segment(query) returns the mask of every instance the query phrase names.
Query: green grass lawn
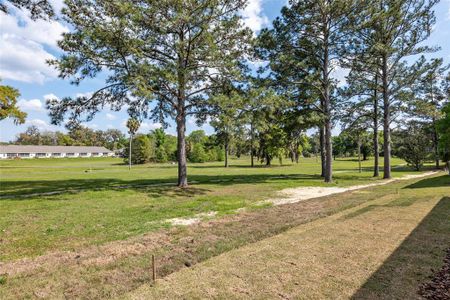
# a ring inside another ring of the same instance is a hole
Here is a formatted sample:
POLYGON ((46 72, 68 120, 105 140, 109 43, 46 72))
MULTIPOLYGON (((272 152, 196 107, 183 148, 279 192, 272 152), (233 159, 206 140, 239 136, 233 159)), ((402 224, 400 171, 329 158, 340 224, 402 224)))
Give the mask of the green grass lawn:
MULTIPOLYGON (((170 218, 190 216, 204 212, 217 211, 219 215, 232 213, 237 209, 244 207, 252 209, 260 200, 274 195, 276 191, 289 187, 304 186, 325 186, 319 175, 320 163, 316 158, 302 159, 299 164, 287 163, 283 166, 275 165, 269 168, 260 166, 250 169, 248 158, 232 159, 230 167, 225 169, 220 162, 189 165, 188 172, 191 185, 189 189, 179 189, 171 184, 176 182, 177 166, 172 164, 153 164, 134 166, 131 171, 118 158, 95 158, 93 159, 41 159, 0 161, 1 190, 0 201, 0 261, 8 261, 20 258, 41 255, 49 251, 62 250, 72 250, 116 240, 121 240, 160 228, 169 226, 165 221, 170 218), (62 192, 56 195, 35 195, 55 191, 62 192)), ((357 160, 346 159, 334 161, 334 186, 344 186, 372 182, 372 160, 363 162, 363 173, 357 173, 357 160)), ((399 159, 393 159, 393 176, 397 177, 409 173, 415 173, 399 159)))

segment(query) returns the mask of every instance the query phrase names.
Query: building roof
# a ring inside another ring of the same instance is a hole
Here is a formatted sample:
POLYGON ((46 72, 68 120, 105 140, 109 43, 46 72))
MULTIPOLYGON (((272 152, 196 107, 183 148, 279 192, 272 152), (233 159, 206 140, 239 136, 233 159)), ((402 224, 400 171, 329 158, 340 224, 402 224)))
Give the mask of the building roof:
POLYGON ((90 146, 53 146, 31 145, 0 145, 0 153, 112 153, 114 152, 104 147, 90 146))

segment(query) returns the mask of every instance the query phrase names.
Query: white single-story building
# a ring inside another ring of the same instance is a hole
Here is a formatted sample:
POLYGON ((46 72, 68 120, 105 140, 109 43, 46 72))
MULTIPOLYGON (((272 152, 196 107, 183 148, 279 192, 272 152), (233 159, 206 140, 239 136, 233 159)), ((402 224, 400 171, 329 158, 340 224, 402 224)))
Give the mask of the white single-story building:
POLYGON ((114 156, 114 152, 104 147, 88 146, 46 146, 24 145, 0 145, 0 159, 27 158, 46 158, 81 157, 107 157, 114 156))

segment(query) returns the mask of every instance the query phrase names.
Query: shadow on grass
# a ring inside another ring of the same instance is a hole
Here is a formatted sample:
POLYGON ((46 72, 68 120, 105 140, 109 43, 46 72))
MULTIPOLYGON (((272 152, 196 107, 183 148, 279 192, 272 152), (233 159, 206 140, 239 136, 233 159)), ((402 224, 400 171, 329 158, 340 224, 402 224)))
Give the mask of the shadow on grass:
MULTIPOLYGON (((406 166, 398 166, 400 167, 396 167, 392 168, 392 172, 400 173, 403 172, 417 172, 417 173, 421 172, 434 170, 436 168, 429 166, 424 167, 419 171, 417 171, 410 167, 406 166)), ((348 172, 358 172, 359 168, 356 164, 354 168, 349 168, 334 170, 337 172, 341 172, 343 171, 348 172)), ((363 167, 361 168, 362 172, 373 172, 374 168, 370 166, 371 167, 363 167)), ((379 170, 381 174, 384 170, 380 167, 379 170)))
MULTIPOLYGON (((272 169, 290 167, 295 165, 293 164, 288 164, 278 165, 280 164, 267 166, 264 164, 256 164, 252 167, 251 165, 239 165, 229 164, 228 168, 249 169, 272 169)), ((219 165, 200 165, 196 164, 198 165, 193 165, 189 166, 189 168, 198 169, 208 169, 221 168, 221 167, 225 169, 224 170, 228 169, 223 166, 219 165)))
POLYGON ((350 299, 400 299, 405 297, 404 291, 418 291, 420 283, 427 281, 427 277, 432 274, 432 269, 438 269, 442 263, 444 252, 450 243, 450 197, 444 197, 438 203, 382 265, 360 288, 350 299))
MULTIPOLYGON (((15 181, 6 181, 1 183, 0 201, 3 199, 23 200, 31 196, 37 196, 40 194, 49 195, 49 193, 59 194, 66 193, 76 193, 86 191, 90 191, 110 189, 135 189, 141 192, 151 192, 151 195, 159 197, 176 193, 180 193, 185 196, 194 195, 200 193, 201 188, 191 187, 184 189, 175 189, 177 177, 165 179, 145 179, 133 180, 109 179, 78 179, 56 180, 15 181)), ((253 175, 221 175, 217 176, 205 175, 189 175, 189 182, 196 185, 211 184, 226 186, 236 184, 252 184, 265 183, 269 181, 290 180, 319 180, 322 178, 318 175, 300 174, 292 175, 251 174, 253 175)))
POLYGON ((446 186, 450 187, 450 176, 448 175, 443 175, 443 176, 427 178, 421 180, 405 187, 403 188, 408 189, 424 188, 441 187, 446 187, 446 186))

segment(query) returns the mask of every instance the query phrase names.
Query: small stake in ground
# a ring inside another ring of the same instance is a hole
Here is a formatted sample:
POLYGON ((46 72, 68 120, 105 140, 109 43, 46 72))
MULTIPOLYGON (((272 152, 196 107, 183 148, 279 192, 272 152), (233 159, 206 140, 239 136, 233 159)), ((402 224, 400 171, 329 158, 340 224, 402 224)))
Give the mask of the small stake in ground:
POLYGON ((155 257, 156 256, 152 255, 152 279, 155 284, 156 281, 156 272, 155 257))

